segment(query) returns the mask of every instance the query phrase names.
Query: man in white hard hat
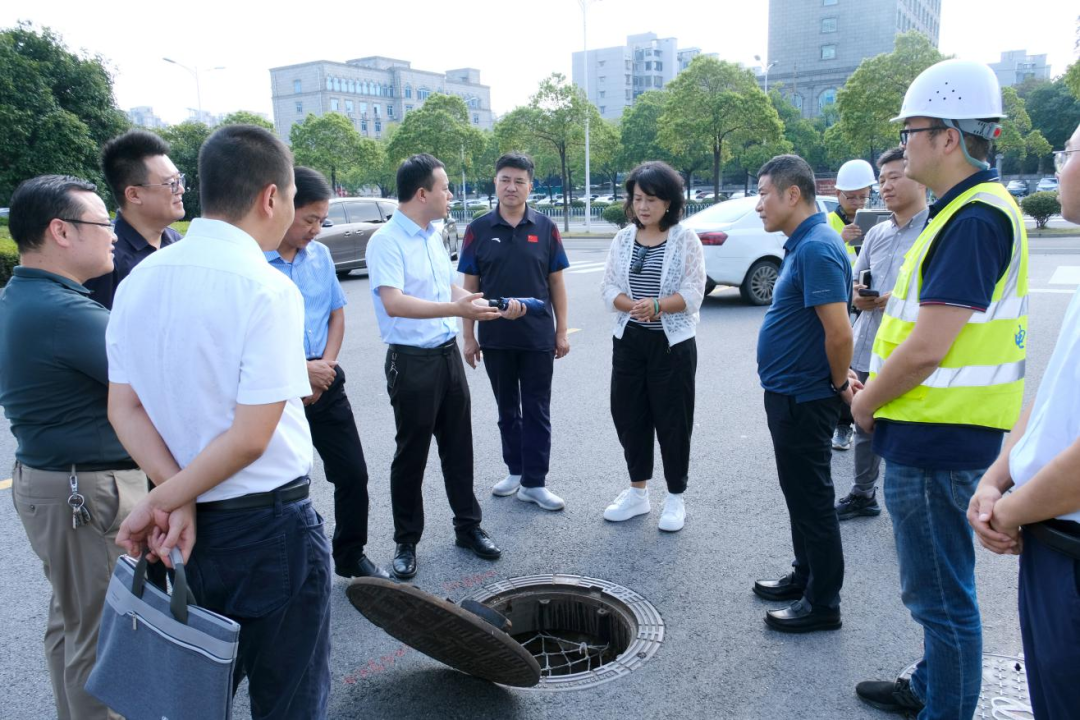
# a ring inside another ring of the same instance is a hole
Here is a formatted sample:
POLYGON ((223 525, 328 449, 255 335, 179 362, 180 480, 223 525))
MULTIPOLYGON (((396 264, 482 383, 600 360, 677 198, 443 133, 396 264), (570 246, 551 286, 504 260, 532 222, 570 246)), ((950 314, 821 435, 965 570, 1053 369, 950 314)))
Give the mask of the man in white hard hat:
POLYGON ((921 73, 908 88, 899 117, 908 177, 929 187, 938 199, 930 209, 928 224, 905 257, 873 345, 869 381, 854 398, 852 412, 860 427, 874 433, 873 450, 887 461, 883 490, 897 545, 903 602, 924 630, 924 655, 910 679, 858 683, 858 696, 877 708, 898 712, 920 711, 919 718, 971 718, 977 704, 982 677, 982 639, 974 576, 974 549, 966 512, 977 483, 999 453, 1003 435, 1018 419, 1022 403, 1027 336, 1027 237, 1021 212, 988 163, 1003 113, 1000 83, 985 64, 956 59, 940 62, 921 73))
MULTIPOLYGON (((849 260, 854 268, 857 257, 856 243, 862 240, 862 230, 855 222, 855 217, 858 210, 864 207, 870 196, 872 186, 876 180, 875 172, 866 160, 856 159, 845 162, 839 170, 836 181, 837 196, 839 203, 838 207, 827 216, 829 224, 841 237, 849 260)), ((832 446, 834 450, 848 451, 852 446, 853 438, 853 421, 849 407, 845 405, 842 409, 840 419, 834 432, 832 446)))
MULTIPOLYGON (((1080 625, 1077 614, 1080 598, 1080 444, 1080 395, 1077 391, 1076 368, 1080 366, 1080 293, 1075 294, 1070 304, 1057 343, 1035 399, 1012 430, 997 461, 984 474, 968 508, 968 519, 983 546, 999 554, 1020 553, 1019 608, 1030 703, 1037 719, 1074 717, 1080 707, 1080 683, 1076 682, 1080 658, 1080 625)), ((1079 126, 1063 151, 1055 153, 1063 218, 1080 224, 1080 134, 1079 126)))

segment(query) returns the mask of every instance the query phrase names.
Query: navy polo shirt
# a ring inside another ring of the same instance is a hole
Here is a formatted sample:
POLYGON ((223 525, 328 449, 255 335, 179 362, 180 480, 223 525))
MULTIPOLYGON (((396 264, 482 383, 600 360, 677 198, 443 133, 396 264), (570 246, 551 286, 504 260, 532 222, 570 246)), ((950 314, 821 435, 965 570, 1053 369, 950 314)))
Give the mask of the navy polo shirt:
POLYGON ((759 333, 757 355, 759 378, 764 390, 795 397, 797 403, 832 397, 835 393, 830 388, 831 370, 825 348, 825 332, 814 308, 820 305, 851 302, 852 270, 842 239, 828 224, 824 213, 817 213, 803 221, 784 244, 785 254, 774 289, 772 302, 759 333))
MULTIPOLYGON (((984 312, 992 300, 994 288, 1007 269, 1012 255, 1013 236, 1011 222, 1003 212, 983 203, 971 203, 959 210, 940 232, 923 264, 923 281, 919 305, 946 304, 984 312)), ((932 470, 971 470, 989 467, 1000 452, 1003 430, 970 426, 878 420, 875 425, 873 451, 890 462, 932 470)), ((958 196, 980 183, 1000 181, 995 170, 979 171, 953 188, 930 207, 928 222, 958 196)))
POLYGON ((458 270, 464 274, 480 276, 480 290, 486 298, 507 297, 536 298, 545 302, 543 311, 528 310, 524 316, 516 320, 499 319, 478 323, 478 342, 482 348, 539 351, 553 351, 555 346, 555 325, 549 290, 549 275, 570 266, 556 225, 550 218, 528 207, 522 220, 515 228, 505 221, 497 208, 472 222, 466 230, 460 254, 458 270))
MULTIPOLYGON (((114 228, 117 238, 114 248, 114 270, 110 273, 87 281, 83 286, 90 291, 90 299, 97 301, 105 307, 111 309, 117 286, 140 262, 158 250, 144 239, 139 232, 125 220, 121 212, 117 212, 114 228)), ((161 237, 161 247, 163 248, 183 238, 178 232, 171 228, 166 228, 161 237)))

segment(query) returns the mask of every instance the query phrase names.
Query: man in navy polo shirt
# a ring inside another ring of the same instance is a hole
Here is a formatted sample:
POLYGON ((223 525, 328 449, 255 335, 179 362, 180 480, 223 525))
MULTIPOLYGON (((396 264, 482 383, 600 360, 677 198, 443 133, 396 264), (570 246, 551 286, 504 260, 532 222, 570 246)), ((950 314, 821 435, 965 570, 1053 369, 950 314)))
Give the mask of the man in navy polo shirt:
POLYGON ((482 324, 478 341, 471 318, 463 321, 465 359, 473 369, 482 357, 497 401, 503 456, 510 474, 492 488, 496 496, 517 495, 518 499, 536 504, 547 510, 562 510, 565 501, 545 488, 551 446, 550 401, 554 359, 563 357, 570 351, 567 336, 567 298, 562 271, 569 266, 557 227, 550 219, 526 206, 535 167, 527 155, 508 153, 497 160, 495 183, 499 204, 493 211, 471 222, 466 231, 458 269, 464 276, 464 288, 470 292, 482 292, 485 298, 534 298, 543 304, 543 308, 529 308, 520 320, 499 319, 482 324))
POLYGON ((841 625, 839 603, 844 571, 843 553, 831 474, 831 439, 843 404, 852 402, 847 373, 853 354, 853 336, 847 313, 853 277, 841 237, 827 225, 826 216, 816 210, 814 174, 801 157, 781 154, 760 168, 758 212, 768 232, 782 231, 788 238, 772 301, 761 328, 758 343, 758 367, 780 483, 789 512, 794 555, 793 572, 777 580, 757 580, 754 593, 767 600, 795 600, 789 607, 766 612, 765 622, 771 628, 788 633, 838 629, 841 625))
POLYGON ((117 238, 114 248, 114 267, 111 272, 86 282, 85 287, 91 291, 90 298, 111 309, 118 284, 125 279, 135 266, 161 248, 181 239, 181 235, 169 226, 186 216, 182 200, 185 190, 184 177, 168 157, 169 145, 156 134, 136 129, 127 132, 107 142, 102 151, 102 170, 119 207, 114 228, 117 238))

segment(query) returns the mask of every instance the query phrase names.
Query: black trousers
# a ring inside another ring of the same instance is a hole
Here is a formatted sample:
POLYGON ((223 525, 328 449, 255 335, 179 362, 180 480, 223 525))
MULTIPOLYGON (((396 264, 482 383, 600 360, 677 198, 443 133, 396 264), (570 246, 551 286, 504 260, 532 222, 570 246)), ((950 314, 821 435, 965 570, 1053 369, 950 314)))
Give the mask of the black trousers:
POLYGON ((396 543, 418 543, 424 527, 422 484, 432 436, 436 438, 447 497, 454 515, 454 527, 459 533, 477 526, 481 523, 481 510, 473 491, 473 454, 471 420, 471 399, 460 352, 454 340, 443 346, 429 349, 398 345, 389 345, 385 365, 388 392, 395 415, 396 431, 396 449, 391 467, 390 484, 395 529, 394 538, 396 543))
POLYGON ((351 406, 345 391, 345 373, 339 364, 333 383, 316 402, 305 408, 314 446, 323 462, 326 479, 334 485, 335 527, 332 540, 332 554, 336 566, 343 567, 359 559, 363 554, 367 539, 369 499, 368 490, 368 473, 364 454, 351 406))
POLYGON ((838 396, 800 403, 796 402, 794 397, 765 391, 764 403, 773 444, 778 475, 788 510, 795 558, 793 565, 796 583, 806 586, 804 598, 814 607, 837 608, 845 569, 839 523, 835 510, 835 495, 831 475, 831 438, 844 403, 838 396))
POLYGON ((484 365, 497 402, 503 458, 510 474, 521 476, 521 484, 526 487, 543 487, 549 467, 551 440, 550 403, 554 358, 554 351, 530 351, 484 348, 483 353, 484 365))
POLYGON ((622 338, 613 338, 613 351, 610 402, 612 417, 625 457, 631 482, 645 481, 653 477, 654 453, 654 438, 659 441, 667 488, 670 493, 682 493, 687 486, 694 411, 697 352, 694 337, 670 347, 664 332, 645 329, 628 322, 622 338))

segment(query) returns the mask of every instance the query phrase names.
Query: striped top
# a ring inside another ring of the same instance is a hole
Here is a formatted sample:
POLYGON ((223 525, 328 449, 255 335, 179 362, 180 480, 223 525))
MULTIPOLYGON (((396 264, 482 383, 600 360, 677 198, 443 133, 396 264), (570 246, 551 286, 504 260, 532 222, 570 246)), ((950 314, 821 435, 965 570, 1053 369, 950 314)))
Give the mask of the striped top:
MULTIPOLYGON (((667 240, 653 247, 646 247, 635 240, 634 251, 629 276, 629 283, 634 301, 646 298, 658 298, 660 293, 662 268, 666 244, 667 240), (637 261, 643 251, 645 254, 640 274, 633 271, 637 266, 637 261)), ((642 327, 657 331, 663 331, 662 322, 658 319, 654 321, 640 322, 631 318, 628 322, 634 323, 642 327)))

